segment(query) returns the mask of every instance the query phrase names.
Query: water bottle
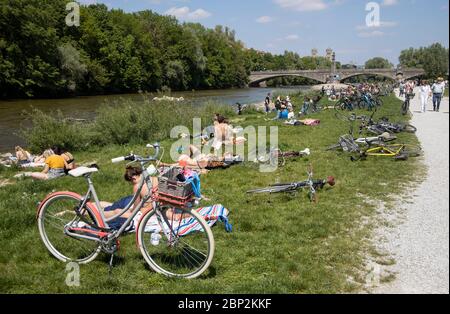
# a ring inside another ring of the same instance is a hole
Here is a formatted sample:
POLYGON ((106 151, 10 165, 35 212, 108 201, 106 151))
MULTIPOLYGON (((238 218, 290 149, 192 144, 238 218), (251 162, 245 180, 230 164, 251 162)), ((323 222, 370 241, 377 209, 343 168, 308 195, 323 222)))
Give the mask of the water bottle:
POLYGON ((158 233, 152 233, 151 238, 151 244, 154 246, 158 246, 161 239, 162 238, 160 234, 158 233))

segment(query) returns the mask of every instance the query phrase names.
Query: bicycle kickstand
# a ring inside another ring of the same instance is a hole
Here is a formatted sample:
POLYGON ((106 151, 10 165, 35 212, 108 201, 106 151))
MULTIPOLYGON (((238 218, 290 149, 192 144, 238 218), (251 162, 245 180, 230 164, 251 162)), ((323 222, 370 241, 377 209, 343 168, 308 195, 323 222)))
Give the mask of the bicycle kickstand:
POLYGON ((113 265, 114 253, 112 253, 111 256, 109 263, 109 276, 113 275, 112 274, 113 265))

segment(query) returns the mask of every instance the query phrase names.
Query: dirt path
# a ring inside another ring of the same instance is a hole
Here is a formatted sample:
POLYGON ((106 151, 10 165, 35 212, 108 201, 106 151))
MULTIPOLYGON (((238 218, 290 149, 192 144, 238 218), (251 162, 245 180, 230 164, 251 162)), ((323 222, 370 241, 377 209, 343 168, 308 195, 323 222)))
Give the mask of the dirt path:
POLYGON ((412 124, 418 128, 417 134, 425 153, 425 164, 428 172, 424 182, 412 193, 410 204, 402 203, 405 217, 404 222, 394 228, 381 230, 387 242, 382 246, 392 254, 396 261, 395 266, 390 266, 387 270, 396 274, 395 280, 376 289, 375 293, 401 294, 406 293, 434 293, 449 293, 449 116, 449 101, 446 97, 442 103, 440 113, 433 112, 431 101, 427 113, 420 113, 419 94, 416 90, 416 97, 410 106, 413 113, 412 124))

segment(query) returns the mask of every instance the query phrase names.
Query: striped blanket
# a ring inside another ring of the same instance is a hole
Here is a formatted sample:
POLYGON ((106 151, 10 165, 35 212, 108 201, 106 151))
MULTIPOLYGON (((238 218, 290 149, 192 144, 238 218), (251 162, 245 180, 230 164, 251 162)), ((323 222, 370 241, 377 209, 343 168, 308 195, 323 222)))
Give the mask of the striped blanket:
MULTIPOLYGON (((218 221, 223 223, 226 231, 231 233, 232 229, 232 225, 228 221, 229 210, 221 205, 215 205, 213 206, 200 208, 196 210, 205 220, 210 227, 213 227, 218 221)), ((202 229, 200 225, 192 218, 186 218, 179 221, 173 221, 172 228, 177 231, 178 235, 185 236, 193 232, 198 231, 202 229)), ((159 222, 155 214, 149 221, 145 229, 145 232, 152 233, 160 233, 163 227, 165 231, 168 231, 168 227, 164 222, 162 226, 159 222)))

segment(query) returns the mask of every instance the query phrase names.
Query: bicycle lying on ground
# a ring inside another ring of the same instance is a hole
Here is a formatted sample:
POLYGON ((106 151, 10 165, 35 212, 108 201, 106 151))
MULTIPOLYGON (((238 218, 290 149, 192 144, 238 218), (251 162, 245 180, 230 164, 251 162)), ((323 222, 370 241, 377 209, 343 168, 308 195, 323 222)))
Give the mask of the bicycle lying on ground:
POLYGON ((350 158, 353 161, 363 160, 369 156, 382 157, 392 157, 396 160, 406 160, 410 157, 419 157, 422 153, 422 149, 418 146, 406 144, 394 144, 389 143, 397 138, 391 136, 386 132, 383 136, 368 138, 364 138, 354 139, 352 135, 348 134, 340 137, 339 143, 331 146, 326 150, 328 151, 341 149, 343 152, 353 154, 350 158))
POLYGON ((404 123, 396 123, 390 122, 388 118, 383 118, 378 121, 374 121, 374 116, 376 112, 375 110, 370 117, 365 115, 357 116, 354 112, 349 115, 339 112, 335 113, 336 118, 340 120, 352 123, 352 124, 357 121, 360 121, 359 129, 359 133, 362 134, 364 130, 365 130, 372 134, 377 135, 381 135, 387 132, 392 134, 397 133, 405 132, 410 133, 415 133, 417 130, 417 128, 410 124, 404 123))
POLYGON ((91 178, 92 174, 98 172, 97 168, 82 167, 69 172, 74 177, 84 177, 88 184, 88 190, 85 196, 70 192, 58 192, 48 195, 39 205, 37 215, 39 233, 45 245, 52 255, 62 262, 76 262, 80 264, 86 264, 92 261, 102 252, 112 255, 109 263, 111 269, 114 255, 120 248, 120 237, 128 233, 133 225, 136 232, 136 238, 138 247, 145 260, 155 272, 171 277, 188 278, 197 278, 208 268, 212 261, 215 247, 213 235, 209 226, 199 213, 192 209, 184 208, 175 208, 160 202, 158 197, 157 188, 153 186, 152 179, 158 172, 153 164, 146 168, 147 163, 156 161, 160 148, 159 144, 146 146, 155 149, 155 154, 150 157, 144 157, 133 155, 112 159, 113 164, 124 161, 134 162, 140 164, 143 170, 141 182, 131 201, 121 213, 113 217, 106 219, 91 178), (145 184, 149 192, 133 210, 131 215, 118 231, 111 229, 109 225, 112 221, 121 216, 132 208, 144 188, 145 184), (153 205, 152 209, 141 213, 141 209, 150 201, 153 205), (194 230, 186 231, 186 225, 195 225, 194 230), (135 220, 140 213, 140 218, 135 220))
POLYGON ((334 177, 330 176, 326 179, 322 180, 313 180, 313 168, 311 164, 308 169, 308 179, 304 181, 299 182, 276 184, 272 185, 269 187, 247 191, 247 194, 257 194, 270 193, 268 194, 277 193, 292 193, 302 189, 307 189, 310 201, 317 203, 318 199, 317 194, 317 190, 322 189, 327 185, 334 186, 336 183, 334 177))
POLYGON ((359 156, 357 157, 352 156, 351 159, 352 161, 356 161, 367 158, 368 156, 385 157, 391 157, 397 160, 406 160, 412 157, 418 157, 422 155, 422 149, 418 146, 406 144, 388 144, 384 145, 381 145, 374 147, 369 148, 364 151, 360 152, 359 156))

